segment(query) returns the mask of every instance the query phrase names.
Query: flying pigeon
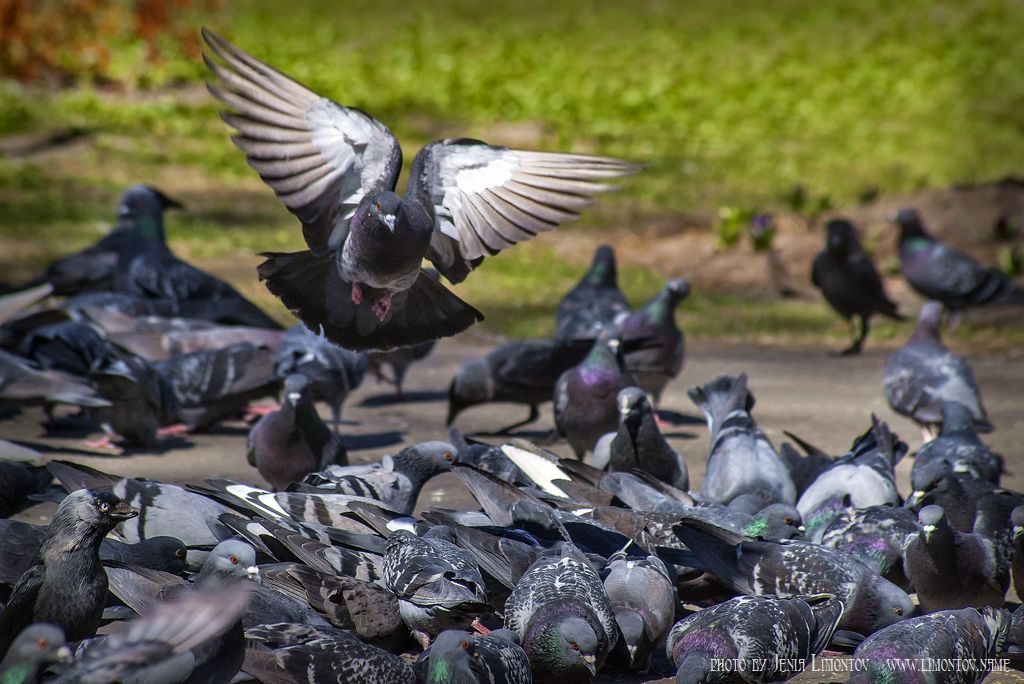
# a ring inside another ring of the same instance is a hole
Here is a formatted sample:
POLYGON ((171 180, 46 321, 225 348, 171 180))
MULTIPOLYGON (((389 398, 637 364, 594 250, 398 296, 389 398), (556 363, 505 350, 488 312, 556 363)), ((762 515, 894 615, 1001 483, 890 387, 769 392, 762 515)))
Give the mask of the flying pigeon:
POLYGON ((559 303, 556 315, 556 339, 593 338, 597 332, 613 323, 616 317, 629 311, 628 301, 618 287, 615 254, 612 246, 602 245, 595 251, 591 267, 575 287, 563 297, 559 303))
POLYGON ((860 321, 860 333, 851 346, 841 352, 842 355, 859 354, 869 332, 870 318, 877 313, 896 320, 903 320, 895 303, 888 298, 875 265, 862 248, 857 231, 852 223, 844 219, 831 219, 826 226, 826 248, 815 257, 812 267, 811 279, 813 284, 820 289, 829 305, 841 316, 849 322, 856 316, 860 321))
POLYGON ((406 197, 394 193, 401 166, 402 149, 388 128, 368 115, 325 98, 204 29, 208 66, 220 82, 209 89, 227 108, 221 117, 238 132, 232 139, 289 210, 300 219, 309 251, 268 254, 258 273, 272 291, 313 330, 351 351, 410 346, 461 332, 483 317, 424 272, 420 263, 426 258, 451 282, 461 282, 483 259, 573 218, 593 200, 588 196, 610 187, 596 182, 636 172, 636 166, 607 158, 511 150, 468 139, 446 139, 427 145, 413 160, 406 197))

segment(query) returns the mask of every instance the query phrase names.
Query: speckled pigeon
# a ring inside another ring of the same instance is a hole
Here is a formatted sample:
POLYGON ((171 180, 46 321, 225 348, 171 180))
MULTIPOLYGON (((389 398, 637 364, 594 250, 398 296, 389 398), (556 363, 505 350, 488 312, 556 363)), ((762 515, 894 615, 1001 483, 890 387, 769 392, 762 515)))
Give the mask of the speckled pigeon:
POLYGON ((919 531, 916 515, 908 509, 898 506, 880 505, 861 509, 846 508, 840 516, 823 526, 818 536, 813 541, 853 556, 872 568, 882 576, 905 590, 909 590, 910 586, 904 570, 902 554, 907 537, 919 531))
POLYGON ((653 653, 662 647, 675 615, 676 601, 674 581, 663 562, 656 556, 628 557, 624 551, 611 556, 602 574, 605 589, 611 603, 620 634, 618 641, 609 656, 609 663, 619 665, 634 671, 647 671, 650 667, 650 660, 653 653))
POLYGON ((902 274, 910 285, 925 298, 939 301, 946 307, 955 312, 971 307, 998 302, 1003 303, 1024 304, 1024 291, 1008 277, 996 269, 985 267, 973 258, 937 240, 926 232, 921 217, 915 209, 905 208, 896 213, 895 220, 900 227, 899 248, 902 274))
POLYGON ((426 684, 529 684, 533 681, 529 660, 509 629, 491 630, 487 635, 475 634, 457 630, 449 630, 439 634, 429 649, 419 656, 415 667, 421 674, 421 680, 426 684))
POLYGON ((629 312, 628 302, 618 287, 615 253, 611 246, 601 245, 595 251, 591 267, 575 287, 560 300, 556 314, 556 339, 591 338, 601 329, 612 323, 618 315, 629 312))
POLYGON ((852 345, 843 351, 843 355, 859 354, 869 331, 870 319, 874 314, 879 314, 898 320, 904 320, 898 312, 896 304, 888 298, 875 265, 862 248, 857 231, 852 223, 844 219, 831 219, 826 225, 826 247, 815 257, 812 267, 811 280, 821 291, 829 305, 848 322, 855 316, 860 319, 860 333, 852 345))
POLYGON ((300 219, 309 251, 270 255, 258 272, 273 292, 311 328, 350 350, 386 349, 417 344, 461 332, 483 316, 424 273, 420 265, 425 257, 451 282, 460 282, 485 258, 573 218, 592 201, 589 195, 609 188, 596 182, 634 172, 637 167, 607 158, 511 150, 468 139, 447 139, 425 146, 413 161, 406 197, 393 193, 401 167, 401 148, 389 129, 367 114, 326 99, 204 29, 208 65, 220 82, 210 92, 228 108, 222 118, 238 132, 232 139, 289 210, 300 219))
POLYGON ((993 429, 982 403, 980 392, 970 367, 965 359, 949 350, 941 343, 939 335, 942 313, 941 303, 931 301, 922 306, 914 332, 906 344, 894 353, 887 361, 884 372, 884 388, 886 399, 894 411, 911 418, 923 427, 932 427, 942 422, 942 405, 949 400, 958 402, 970 411, 977 432, 988 432, 993 429))

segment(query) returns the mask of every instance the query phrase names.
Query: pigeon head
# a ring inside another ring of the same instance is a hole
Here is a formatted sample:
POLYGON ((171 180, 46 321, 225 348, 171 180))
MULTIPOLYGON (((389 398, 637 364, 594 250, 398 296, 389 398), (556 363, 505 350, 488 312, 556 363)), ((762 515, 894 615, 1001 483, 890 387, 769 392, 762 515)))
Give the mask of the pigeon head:
POLYGON ((449 410, 446 424, 451 425, 458 414, 465 409, 489 401, 493 395, 494 383, 490 368, 485 359, 481 358, 465 363, 456 373, 449 387, 449 410))
POLYGON ((252 546, 245 542, 233 539, 229 539, 219 543, 213 550, 205 562, 196 579, 197 586, 212 581, 216 582, 235 581, 250 578, 256 578, 258 574, 255 551, 252 546))
POLYGON ((645 639, 645 627, 642 616, 633 609, 624 609, 616 612, 615 619, 628 654, 630 665, 636 664, 636 659, 638 647, 645 639))
POLYGON ((284 397, 287 403, 294 407, 300 403, 304 398, 309 399, 309 379, 304 375, 296 373, 290 375, 285 378, 284 387, 284 397))
POLYGON ((869 568, 866 572, 848 603, 842 619, 843 628, 866 634, 871 633, 912 616, 915 610, 915 605, 907 593, 869 568))
POLYGON ((802 536, 804 528, 800 512, 792 505, 777 503, 763 508, 754 515, 751 520, 744 528, 744 534, 754 537, 761 537, 765 539, 788 539, 802 536))
POLYGON ((1011 513, 1012 533, 1015 542, 1019 542, 1024 536, 1024 505, 1013 508, 1011 513))
POLYGON ((158 560, 163 569, 174 574, 184 574, 189 568, 187 558, 188 550, 183 541, 175 537, 167 536, 154 536, 141 541, 140 544, 144 544, 149 552, 158 560))
POLYGON ((941 302, 934 301, 928 301, 923 304, 919 312, 917 322, 914 333, 915 338, 923 335, 938 340, 940 335, 940 329, 944 308, 941 302))
POLYGON ((402 470, 409 469, 431 475, 450 471, 452 464, 458 462, 458 451, 452 444, 441 441, 428 441, 408 447, 397 454, 394 458, 395 467, 402 470))
POLYGON ((478 661, 474 636, 465 631, 455 630, 447 630, 438 635, 430 646, 426 680, 426 684, 475 684, 482 680, 483 670, 478 661))
POLYGON ((926 505, 918 513, 918 521, 926 539, 932 539, 942 532, 948 529, 948 523, 945 516, 944 510, 938 505, 926 505))
POLYGON ((958 434, 971 435, 976 436, 976 432, 973 419, 969 409, 958 401, 944 401, 942 408, 942 415, 943 417, 941 431, 942 436, 958 434))
POLYGON ((843 219, 832 219, 826 224, 827 238, 827 248, 829 252, 839 255, 846 255, 852 252, 859 250, 860 246, 859 240, 856 229, 850 221, 843 219))
POLYGON ((600 245, 595 252, 591 267, 585 279, 586 284, 596 287, 616 287, 617 281, 617 273, 615 253, 612 247, 608 245, 600 245))
POLYGON ((617 396, 617 405, 621 420, 624 421, 634 419, 638 420, 642 414, 647 401, 645 392, 641 389, 636 387, 629 387, 620 391, 617 396))
POLYGON ((122 196, 118 208, 118 221, 137 230, 146 238, 165 242, 163 222, 163 213, 165 209, 183 208, 182 204, 168 197, 155 188, 144 185, 136 185, 126 190, 122 196))
POLYGON ((558 622, 545 624, 532 642, 531 661, 553 675, 553 679, 565 677, 565 681, 590 681, 597 669, 598 636, 589 623, 581 618, 573 616, 564 618, 558 622))
POLYGON ((387 190, 367 195, 360 203, 353 217, 353 229, 365 234, 371 234, 383 239, 395 234, 402 229, 408 227, 412 211, 411 204, 404 202, 399 195, 391 191, 387 190))
MULTIPOLYGON (((671 319, 678 304, 690 295, 690 283, 685 279, 673 279, 668 281, 662 289, 644 308, 643 312, 650 321, 656 324, 665 323, 671 319)), ((628 327, 629 323, 624 324, 628 327)))
POLYGON ((69 663, 73 659, 71 650, 67 645, 64 631, 56 625, 45 623, 37 623, 29 626, 22 631, 11 645, 0 666, 0 672, 6 673, 3 682, 14 681, 32 682, 36 681, 41 668, 56 663, 69 663))
POLYGON ((890 214, 889 218, 901 227, 901 236, 921 236, 925 235, 922 219, 916 209, 907 207, 890 214))

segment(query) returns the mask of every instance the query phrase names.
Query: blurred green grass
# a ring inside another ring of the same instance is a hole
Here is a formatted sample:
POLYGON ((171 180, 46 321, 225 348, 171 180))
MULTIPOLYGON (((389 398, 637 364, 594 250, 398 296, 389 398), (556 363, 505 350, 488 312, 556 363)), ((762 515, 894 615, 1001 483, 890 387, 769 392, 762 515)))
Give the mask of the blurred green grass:
MULTIPOLYGON (((777 210, 798 184, 842 206, 871 188, 890 193, 952 183, 991 180, 1019 171, 1024 152, 1023 13, 1017 0, 927 1, 845 0, 707 0, 638 2, 513 0, 499 4, 449 0, 418 6, 395 0, 290 3, 248 0, 229 3, 215 15, 191 17, 330 97, 371 112, 394 129, 411 157, 416 145, 441 135, 462 134, 537 146, 614 155, 643 162, 649 167, 580 221, 580 230, 612 225, 622 220, 731 205, 777 210)), ((156 66, 142 59, 143 44, 120 35, 112 44, 111 75, 127 87, 120 93, 86 83, 62 91, 0 82, 0 136, 72 129, 89 133, 77 157, 25 161, 0 157, 0 235, 9 256, 0 258, 8 274, 32 270, 47 259, 96 239, 98 223, 112 219, 113 199, 126 184, 143 181, 184 188, 192 207, 171 221, 175 248, 193 258, 226 263, 232 255, 301 246, 296 226, 231 145, 213 102, 197 85, 207 76, 204 65, 171 43, 156 66)), ((487 313, 490 327, 513 336, 548 333, 554 298, 576 279, 590 254, 571 254, 568 264, 544 244, 523 246, 490 261, 459 292, 487 313)), ((750 333, 799 339, 842 338, 846 332, 823 307, 699 293, 685 306, 695 333, 731 337, 750 333)), ((639 302, 656 290, 660 278, 645 269, 624 268, 624 287, 639 302)), ((896 337, 899 329, 882 323, 877 338, 896 337)))

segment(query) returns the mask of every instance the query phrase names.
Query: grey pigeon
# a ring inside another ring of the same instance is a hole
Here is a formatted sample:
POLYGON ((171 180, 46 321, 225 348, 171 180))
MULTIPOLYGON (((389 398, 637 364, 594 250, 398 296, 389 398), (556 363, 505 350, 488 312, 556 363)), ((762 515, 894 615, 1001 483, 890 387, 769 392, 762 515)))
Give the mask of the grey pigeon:
POLYGON ((455 545, 452 538, 445 538, 443 529, 433 528, 425 536, 419 537, 404 530, 398 530, 389 537, 383 561, 383 584, 398 597, 402 617, 416 638, 425 648, 432 638, 446 629, 469 626, 474 619, 490 613, 480 568, 470 554, 455 545))
POLYGON ((907 540, 903 553, 906 574, 915 589, 922 608, 925 612, 968 607, 1002 607, 1010 581, 1010 560, 1004 547, 978 534, 959 532, 952 529, 940 506, 930 505, 921 509, 917 515, 922 531, 907 540))
POLYGON ((852 223, 844 219, 831 219, 826 225, 826 247, 815 258, 812 265, 811 281, 820 290, 828 303, 839 315, 849 322, 856 316, 860 321, 860 332, 853 344, 840 353, 846 355, 859 354, 870 329, 870 320, 873 315, 880 314, 896 320, 904 320, 897 310, 897 306, 887 295, 875 265, 863 249, 856 229, 852 223))
MULTIPOLYGON (((134 324, 126 330, 108 332, 104 329, 108 341, 117 347, 151 362, 166 361, 178 355, 220 349, 245 342, 261 347, 277 349, 286 335, 281 331, 250 326, 224 325, 201 319, 166 318, 153 316, 134 320, 134 324)), ((104 323, 110 322, 109 311, 99 314, 97 309, 87 309, 85 313, 93 323, 99 324, 96 319, 105 319, 104 323)))
POLYGON ((209 90, 228 107, 222 118, 239 133, 232 140, 288 209, 300 219, 309 252, 270 255, 258 272, 269 288, 312 329, 350 350, 383 349, 414 345, 461 332, 483 317, 422 271, 421 264, 425 257, 451 282, 461 282, 483 259, 573 218, 593 200, 588 196, 609 187, 596 182, 634 172, 635 166, 606 158, 511 150, 468 139, 447 139, 426 145, 413 160, 406 197, 393 193, 401 167, 401 148, 387 127, 364 113, 324 98, 204 29, 208 65, 220 82, 209 90))
MULTIPOLYGON (((175 574, 182 574, 188 570, 187 549, 181 540, 166 536, 157 536, 130 545, 109 537, 103 539, 100 546, 100 559, 105 562, 112 561, 131 564, 175 574)), ((13 584, 31 567, 46 537, 47 528, 15 520, 0 520, 0 583, 13 584)))
POLYGON ((772 503, 796 503, 796 490, 787 468, 775 451, 764 432, 758 427, 750 413, 754 405, 754 396, 748 391, 746 373, 738 376, 721 376, 699 387, 692 388, 688 393, 691 399, 705 414, 711 434, 711 444, 706 475, 701 486, 701 494, 710 499, 727 505, 739 496, 751 495, 761 502, 759 508, 772 503))
POLYGON ((600 437, 606 433, 616 431, 618 424, 618 412, 616 398, 620 391, 636 383, 623 365, 620 340, 606 339, 602 336, 598 339, 582 362, 559 376, 554 389, 554 418, 558 433, 567 439, 577 458, 582 460, 585 453, 592 450, 600 437))
POLYGON ((556 314, 556 339, 592 338, 598 330, 612 324, 618 315, 629 311, 628 302, 618 287, 615 254, 612 246, 602 245, 595 251, 591 267, 575 287, 560 300, 556 314))
MULTIPOLYGON (((168 672, 144 668, 161 668, 160 664, 183 656, 209 642, 230 628, 240 617, 248 597, 244 587, 236 586, 227 588, 219 587, 216 591, 188 592, 125 624, 119 629, 90 645, 73 665, 53 681, 58 683, 103 684, 110 682, 135 681, 140 671, 146 672, 144 682, 175 681, 172 677, 164 677, 168 672)), ((163 665, 168 670, 175 670, 173 666, 163 665)))
POLYGON ((330 465, 348 466, 347 453, 340 436, 325 425, 318 414, 311 395, 310 384, 305 375, 293 374, 285 378, 284 399, 279 409, 260 418, 250 431, 247 444, 247 460, 275 490, 285 490, 289 484, 300 482, 308 473, 324 469, 330 465))
POLYGON ((122 196, 118 207, 117 222, 113 230, 98 241, 83 250, 52 262, 33 282, 49 282, 53 287, 54 294, 69 296, 84 292, 111 291, 115 286, 119 256, 121 252, 132 247, 139 238, 161 244, 166 241, 163 219, 164 210, 183 208, 180 203, 170 198, 154 187, 143 185, 136 185, 127 189, 122 196))
POLYGON ((449 404, 447 422, 450 426, 459 414, 468 408, 489 402, 504 402, 528 405, 531 413, 525 420, 502 428, 498 433, 504 433, 535 421, 539 416, 539 404, 551 401, 557 379, 565 372, 582 362, 594 343, 588 338, 583 340, 518 340, 501 345, 487 353, 484 357, 472 360, 462 365, 453 377, 448 394, 449 404))
POLYGON ((1004 468, 1002 457, 992 451, 982 443, 978 436, 969 410, 959 402, 949 401, 942 404, 942 421, 939 434, 936 438, 924 444, 914 456, 912 472, 916 471, 937 459, 945 460, 955 467, 960 464, 965 464, 982 478, 998 486, 1004 468))
POLYGON ((571 543, 565 543, 560 554, 551 553, 540 557, 519 580, 506 602, 505 609, 505 626, 516 634, 529 658, 536 682, 589 682, 601 667, 619 637, 613 608, 599 576, 582 553, 571 543))
MULTIPOLYGON (((387 351, 371 351, 368 356, 370 369, 378 380, 392 384, 395 389, 396 397, 404 398, 403 385, 408 370, 411 365, 426 358, 434 350, 435 340, 406 347, 400 347, 387 351), (389 366, 391 373, 389 378, 383 371, 385 365, 389 366)), ((434 272, 432 268, 424 271, 429 276, 434 272)))
POLYGON ((499 684, 530 684, 533 680, 529 661, 526 654, 515 640, 515 635, 507 629, 489 631, 487 635, 475 634, 457 630, 449 630, 439 634, 429 649, 419 656, 416 667, 421 671, 421 679, 426 684, 499 684))
POLYGON ((657 425, 654 413, 643 390, 635 386, 621 390, 617 397, 620 419, 617 433, 610 445, 610 460, 607 466, 610 472, 638 469, 683 491, 687 491, 689 487, 688 471, 683 457, 670 447, 657 425))
POLYGON ((43 623, 36 623, 25 628, 14 641, 0 663, 0 680, 6 684, 38 684, 42 679, 42 675, 47 666, 59 663, 69 663, 72 659, 72 652, 67 645, 63 630, 55 625, 43 623))
POLYGON ((6 654, 18 633, 32 622, 48 622, 61 627, 70 640, 78 640, 93 635, 98 627, 106 600, 108 583, 99 556, 99 547, 102 540, 118 523, 138 515, 138 511, 111 493, 97 490, 78 490, 68 495, 59 506, 52 519, 36 562, 18 581, 0 618, 0 653, 6 654))
POLYGON ((325 684, 349 684, 355 682, 372 682, 376 684, 418 684, 417 676, 412 667, 401 658, 382 649, 363 642, 351 634, 340 630, 326 631, 299 624, 265 624, 246 630, 245 635, 251 644, 247 650, 244 670, 261 681, 282 682, 310 681, 325 684))
POLYGON ((906 344, 894 353, 887 361, 884 372, 884 390, 887 401, 894 411, 911 418, 921 426, 930 427, 941 423, 943 402, 957 401, 970 411, 977 432, 988 432, 993 429, 982 403, 980 392, 970 367, 965 359, 949 350, 941 343, 939 335, 943 307, 938 302, 930 301, 922 306, 914 332, 906 344))
POLYGON ((362 384, 369 362, 367 355, 361 352, 353 352, 331 343, 326 338, 312 332, 301 323, 289 329, 275 355, 275 373, 280 379, 297 372, 305 376, 309 381, 313 399, 326 402, 330 406, 335 429, 339 426, 343 404, 348 395, 362 384))
POLYGON ((919 531, 917 518, 911 510, 897 506, 880 505, 861 509, 847 508, 842 515, 823 526, 817 539, 812 540, 850 555, 872 568, 886 579, 906 590, 910 587, 903 565, 903 546, 908 536, 915 534, 919 531))
POLYGON ((909 684, 926 681, 936 684, 972 684, 984 680, 1003 651, 1011 630, 1011 614, 1004 610, 964 608, 959 610, 946 610, 916 617, 890 626, 870 636, 858 646, 852 658, 862 667, 847 681, 851 684, 873 684, 877 682, 896 684, 909 684), (931 672, 922 671, 926 666, 931 672))
POLYGON ((447 442, 431 441, 407 447, 394 456, 387 455, 378 463, 344 467, 332 466, 306 477, 306 482, 317 486, 317 490, 375 499, 381 502, 387 507, 407 515, 412 513, 423 485, 436 475, 449 471, 452 464, 457 461, 457 449, 447 442))
POLYGON ((900 505, 901 499, 896 485, 894 467, 907 452, 907 445, 891 432, 885 423, 872 416, 872 425, 865 433, 857 438, 848 454, 837 459, 810 484, 795 504, 805 518, 811 518, 819 507, 831 499, 849 497, 850 506, 857 508, 885 505, 900 505))
POLYGON ((856 558, 836 550, 801 540, 773 541, 754 540, 702 521, 684 520, 673 529, 677 535, 708 569, 736 591, 751 594, 791 597, 826 593, 835 595, 846 607, 839 627, 866 634, 910 616, 914 610, 914 604, 906 593, 856 558))
POLYGON ((178 422, 179 403, 171 385, 154 366, 140 359, 125 355, 117 355, 90 377, 98 393, 108 405, 92 411, 92 415, 100 424, 107 438, 96 444, 100 446, 112 445, 111 439, 118 438, 126 443, 147 446, 154 445, 167 429, 178 422))
POLYGON ((638 557, 628 557, 623 551, 610 557, 603 573, 603 584, 612 606, 620 634, 619 639, 609 657, 609 663, 617 661, 620 653, 626 655, 621 664, 630 670, 647 671, 650 667, 650 660, 653 653, 662 647, 675 615, 676 600, 674 582, 665 565, 657 556, 638 557))
POLYGON ((48 403, 63 403, 91 407, 106 406, 110 403, 98 396, 93 388, 84 381, 59 371, 40 370, 31 366, 28 361, 18 356, 0 350, 0 406, 9 405, 17 406, 48 403))
POLYGON ((937 240, 926 232, 922 219, 916 210, 905 207, 896 214, 895 219, 900 228, 899 247, 902 274, 913 289, 927 299, 936 300, 952 311, 957 312, 970 307, 998 302, 1003 303, 1024 304, 1024 291, 1007 276, 996 269, 985 267, 973 258, 937 240))
POLYGON ((657 295, 641 309, 630 313, 616 321, 616 325, 620 328, 624 345, 634 341, 645 340, 642 348, 626 352, 625 359, 626 366, 634 376, 639 387, 652 396, 656 405, 660 403, 660 399, 665 386, 681 372, 684 364, 685 346, 684 335, 676 323, 675 311, 679 303, 690 294, 690 284, 684 279, 674 279, 669 281, 657 295))
POLYGON ((801 663, 808 662, 828 645, 844 613, 844 603, 831 595, 785 598, 762 596, 745 596, 734 598, 691 614, 674 625, 668 636, 666 650, 677 669, 675 683, 680 684, 700 684, 706 682, 749 681, 773 682, 787 680, 801 673, 801 663), (728 668, 715 670, 713 660, 728 668))

